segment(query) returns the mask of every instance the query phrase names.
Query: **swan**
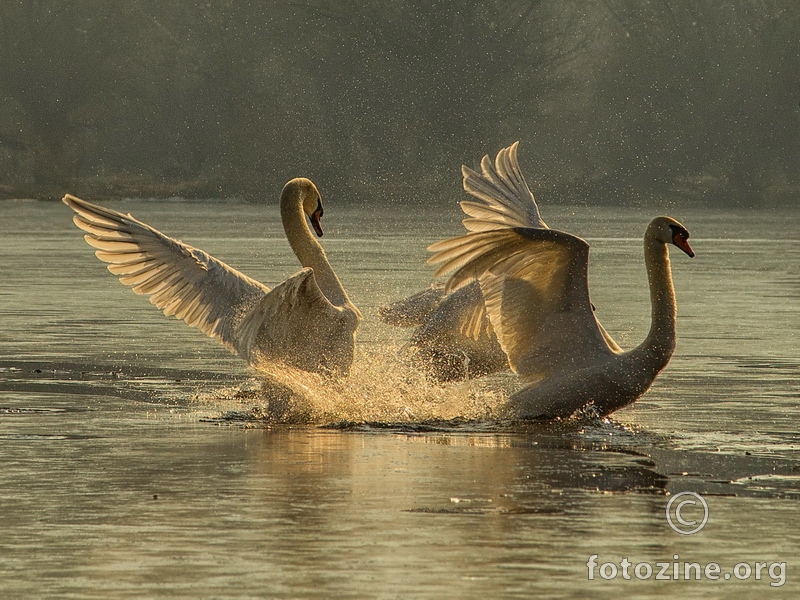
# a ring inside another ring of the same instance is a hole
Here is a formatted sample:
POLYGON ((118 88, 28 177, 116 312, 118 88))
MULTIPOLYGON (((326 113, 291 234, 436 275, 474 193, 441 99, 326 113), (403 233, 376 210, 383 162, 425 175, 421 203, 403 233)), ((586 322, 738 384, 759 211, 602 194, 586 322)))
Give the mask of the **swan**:
POLYGON ((648 224, 643 241, 651 304, 651 325, 644 342, 631 350, 623 352, 597 319, 590 301, 587 281, 589 246, 584 239, 547 227, 517 162, 518 142, 498 152, 494 165, 487 155, 481 161, 481 173, 463 166, 464 188, 479 201, 461 201, 467 234, 431 244, 428 262, 439 265, 435 275, 450 275, 444 290, 449 293, 477 279, 484 299, 483 307, 513 370, 520 376, 523 387, 509 398, 507 409, 512 418, 567 418, 580 409, 592 407, 601 417, 629 404, 645 393, 668 363, 676 345, 677 308, 667 245, 671 244, 693 258, 687 229, 672 217, 658 216, 648 224))
POLYGON ((255 367, 269 362, 282 362, 302 370, 337 376, 347 374, 353 359, 356 330, 362 315, 351 301, 328 260, 325 251, 311 233, 306 216, 319 237, 323 235, 320 220, 323 214, 321 196, 313 182, 305 178, 295 178, 284 185, 280 200, 280 212, 286 237, 303 268, 272 289, 238 271, 203 251, 168 236, 133 217, 91 203, 69 194, 62 201, 75 212, 73 222, 87 233, 84 237, 96 250, 96 257, 108 263, 107 269, 138 294, 149 295, 149 301, 169 316, 175 316, 213 338, 255 367))

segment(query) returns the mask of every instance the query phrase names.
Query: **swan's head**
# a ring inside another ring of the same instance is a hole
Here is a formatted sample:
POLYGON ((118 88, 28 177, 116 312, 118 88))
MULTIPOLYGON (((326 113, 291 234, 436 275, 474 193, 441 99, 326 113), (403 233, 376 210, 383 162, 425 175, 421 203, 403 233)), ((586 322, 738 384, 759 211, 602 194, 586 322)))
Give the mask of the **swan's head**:
POLYGON ((677 221, 669 217, 664 216, 653 219, 648 227, 647 234, 662 243, 675 245, 690 257, 694 257, 695 254, 688 242, 690 235, 687 229, 677 221))
POLYGON ((304 213, 307 215, 317 237, 323 237, 323 231, 321 225, 321 218, 324 212, 320 193, 314 183, 310 180, 306 178, 296 178, 289 181, 284 188, 281 197, 281 203, 290 202, 296 205, 300 204, 304 213))

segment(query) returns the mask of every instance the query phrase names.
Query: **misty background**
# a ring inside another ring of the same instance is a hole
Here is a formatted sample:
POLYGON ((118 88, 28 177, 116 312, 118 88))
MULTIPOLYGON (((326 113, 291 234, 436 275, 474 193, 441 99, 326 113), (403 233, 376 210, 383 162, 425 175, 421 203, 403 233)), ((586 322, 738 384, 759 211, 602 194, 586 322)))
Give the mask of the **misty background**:
POLYGON ((0 0, 0 197, 59 197, 67 191, 93 199, 120 196, 165 197, 234 197, 276 200, 283 184, 293 176, 314 178, 325 196, 361 201, 377 198, 407 202, 460 196, 460 164, 475 165, 482 155, 521 140, 520 157, 531 187, 546 202, 626 204, 665 198, 708 206, 754 207, 788 205, 800 198, 800 8, 798 0, 584 0, 372 0, 179 1, 175 0, 0 0))

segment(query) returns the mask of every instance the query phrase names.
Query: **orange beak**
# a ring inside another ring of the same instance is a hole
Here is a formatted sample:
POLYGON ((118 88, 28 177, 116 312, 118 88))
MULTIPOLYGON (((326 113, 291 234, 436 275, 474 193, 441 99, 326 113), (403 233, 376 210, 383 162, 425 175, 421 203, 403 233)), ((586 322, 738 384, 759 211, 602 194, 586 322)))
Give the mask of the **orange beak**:
POLYGON ((681 234, 679 232, 673 236, 673 243, 680 249, 685 252, 688 256, 694 258, 695 254, 688 242, 688 238, 681 234))

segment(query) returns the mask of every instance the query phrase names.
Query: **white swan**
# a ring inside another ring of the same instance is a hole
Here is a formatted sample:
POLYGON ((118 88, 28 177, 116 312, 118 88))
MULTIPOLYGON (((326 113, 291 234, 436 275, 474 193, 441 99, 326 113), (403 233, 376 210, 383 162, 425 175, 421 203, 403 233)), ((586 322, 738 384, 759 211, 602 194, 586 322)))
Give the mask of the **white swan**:
POLYGON ((653 218, 644 235, 644 251, 650 291, 652 319, 647 339, 631 351, 623 352, 597 320, 589 296, 587 274, 589 245, 582 239, 547 227, 519 168, 516 143, 498 153, 494 165, 486 155, 481 162, 481 174, 463 166, 464 188, 480 202, 466 201, 460 204, 468 217, 463 222, 470 234, 431 244, 429 262, 440 265, 435 275, 451 274, 445 290, 451 291, 477 279, 483 293, 486 312, 513 369, 521 377, 524 387, 508 400, 509 415, 522 418, 566 417, 591 404, 603 416, 636 400, 648 389, 659 372, 666 366, 676 345, 676 301, 672 281, 667 244, 673 244, 692 257, 688 231, 670 216, 653 218))
POLYGON ((133 217, 90 203, 68 194, 62 201, 75 211, 73 222, 86 233, 85 240, 96 249, 96 256, 110 265, 106 268, 137 293, 151 296, 149 301, 169 316, 175 316, 219 341, 232 352, 255 366, 268 361, 283 362, 302 370, 337 375, 346 375, 353 360, 355 332, 362 315, 352 303, 331 266, 323 249, 313 236, 306 221, 307 215, 317 235, 322 236, 320 221, 323 211, 320 195, 314 183, 304 177, 288 181, 281 194, 280 211, 286 236, 303 269, 272 289, 250 278, 201 250, 169 237, 133 217))

